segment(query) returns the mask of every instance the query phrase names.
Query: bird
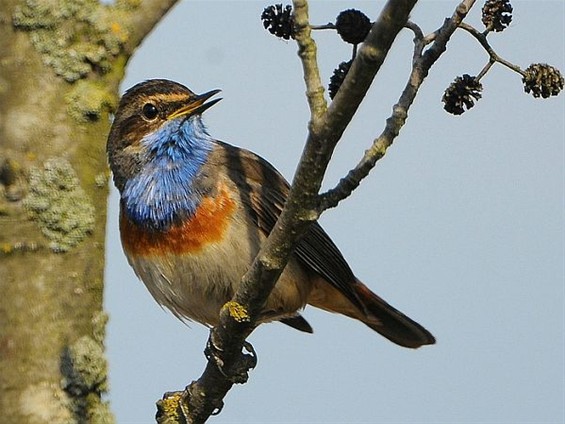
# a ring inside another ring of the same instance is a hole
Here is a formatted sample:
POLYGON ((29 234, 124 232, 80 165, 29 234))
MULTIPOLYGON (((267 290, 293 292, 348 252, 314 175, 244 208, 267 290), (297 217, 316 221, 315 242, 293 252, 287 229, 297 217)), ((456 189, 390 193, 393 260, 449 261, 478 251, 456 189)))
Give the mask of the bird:
MULTIPOLYGON (((202 119, 202 114, 222 98, 211 99, 221 90, 214 90, 198 95, 180 83, 165 79, 151 79, 136 84, 124 93, 115 112, 107 143, 108 160, 120 198, 119 227, 123 250, 130 265, 156 301, 184 322, 196 322, 212 327, 218 324, 220 308, 237 292, 240 281, 273 228, 289 194, 289 183, 268 161, 250 151, 212 138, 202 119)), ((383 300, 356 277, 341 252, 318 222, 314 222, 301 239, 257 318, 257 324, 279 321, 303 332, 312 333, 312 327, 301 314, 307 305, 356 319, 399 346, 414 348, 435 343, 435 337, 422 326, 383 300)))

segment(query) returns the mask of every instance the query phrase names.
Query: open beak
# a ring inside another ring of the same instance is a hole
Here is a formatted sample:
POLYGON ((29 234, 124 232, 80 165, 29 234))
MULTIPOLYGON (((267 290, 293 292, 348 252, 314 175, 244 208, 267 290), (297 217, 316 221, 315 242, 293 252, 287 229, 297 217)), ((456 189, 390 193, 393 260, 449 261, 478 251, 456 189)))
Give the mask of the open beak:
POLYGON ((215 99, 206 103, 205 103, 208 99, 221 91, 222 90, 216 89, 197 96, 191 99, 189 103, 175 111, 167 117, 168 121, 182 116, 189 116, 197 114, 200 114, 221 100, 221 98, 215 99))

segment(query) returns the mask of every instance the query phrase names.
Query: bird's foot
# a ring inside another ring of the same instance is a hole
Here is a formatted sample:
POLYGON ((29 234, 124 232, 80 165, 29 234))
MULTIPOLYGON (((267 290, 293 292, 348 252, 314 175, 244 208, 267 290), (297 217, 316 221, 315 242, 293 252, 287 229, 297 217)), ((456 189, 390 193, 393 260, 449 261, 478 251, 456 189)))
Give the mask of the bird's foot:
POLYGON ((206 348, 204 352, 207 359, 215 364, 220 373, 230 381, 235 384, 244 384, 248 379, 248 371, 256 367, 257 361, 257 355, 252 345, 246 341, 243 342, 243 351, 234 353, 227 353, 225 349, 214 343, 214 334, 212 329, 208 339, 206 348))

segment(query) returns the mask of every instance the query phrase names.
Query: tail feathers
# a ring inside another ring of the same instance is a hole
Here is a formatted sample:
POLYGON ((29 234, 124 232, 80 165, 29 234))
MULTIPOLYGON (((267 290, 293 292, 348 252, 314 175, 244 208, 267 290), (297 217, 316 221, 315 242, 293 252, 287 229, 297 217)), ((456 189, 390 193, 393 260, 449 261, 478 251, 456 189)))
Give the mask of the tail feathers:
POLYGON ((313 306, 329 311, 342 314, 358 320, 391 341, 401 346, 409 348, 417 348, 421 346, 435 343, 435 338, 428 330, 399 311, 379 297, 357 279, 348 285, 348 296, 345 295, 343 289, 327 282, 322 277, 314 281, 313 289, 307 302, 313 306), (353 296, 355 302, 351 301, 353 296))
POLYGON ((369 327, 391 341, 401 346, 409 348, 417 348, 425 345, 434 344, 436 340, 432 334, 422 326, 390 305, 374 293, 366 286, 357 280, 354 284, 355 291, 359 299, 365 310, 362 315, 353 317, 360 320, 369 327))

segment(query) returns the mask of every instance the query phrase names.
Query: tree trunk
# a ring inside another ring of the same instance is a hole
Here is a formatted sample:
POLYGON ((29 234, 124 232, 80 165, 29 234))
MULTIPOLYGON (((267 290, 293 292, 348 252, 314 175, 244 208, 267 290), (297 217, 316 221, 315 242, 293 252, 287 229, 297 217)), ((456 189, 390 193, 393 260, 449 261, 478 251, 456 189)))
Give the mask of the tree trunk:
MULTIPOLYGON (((120 67, 117 54, 112 57, 113 67, 102 72, 96 57, 88 58, 87 53, 104 55, 106 46, 93 37, 92 30, 79 20, 49 22, 53 14, 27 2, 4 1, 0 15, 0 154, 0 380, 0 408, 3 423, 114 422, 108 406, 100 397, 106 390, 107 369, 103 345, 106 316, 102 310, 104 254, 108 170, 106 165, 104 140, 109 128, 109 110, 116 100, 125 60, 120 67), (85 36, 80 42, 58 39, 62 32, 85 36)), ((55 7, 67 7, 65 3, 52 2, 55 7)))
POLYGON ((109 171, 106 164, 105 143, 110 125, 109 115, 117 103, 119 85, 128 59, 144 38, 177 0, 119 0, 109 3, 92 0, 3 0, 0 10, 0 245, 0 414, 4 423, 114 422, 109 407, 101 398, 107 387, 107 366, 104 354, 104 333, 107 317, 102 309, 106 210, 109 171))

